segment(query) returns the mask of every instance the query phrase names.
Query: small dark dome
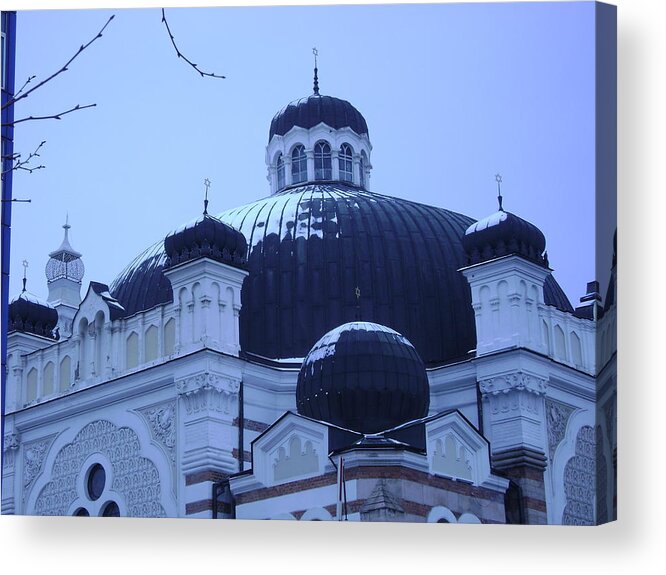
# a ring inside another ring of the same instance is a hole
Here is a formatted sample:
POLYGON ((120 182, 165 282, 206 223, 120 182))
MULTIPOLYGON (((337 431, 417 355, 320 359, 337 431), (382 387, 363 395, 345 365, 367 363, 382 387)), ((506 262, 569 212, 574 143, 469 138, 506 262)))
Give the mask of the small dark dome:
POLYGON ((309 129, 322 122, 334 129, 348 127, 359 135, 368 134, 368 129, 366 121, 357 109, 347 101, 330 96, 313 94, 307 97, 296 100, 290 103, 276 114, 271 122, 269 134, 269 142, 274 135, 284 135, 295 126, 309 129))
POLYGON ((351 322, 334 329, 322 337, 313 347, 303 362, 298 378, 296 394, 297 409, 300 414, 362 433, 377 433, 427 415, 429 406, 429 385, 424 364, 414 347, 406 338, 390 328, 378 324, 366 322, 351 322))
POLYGON ((246 265, 247 243, 243 234, 231 226, 212 216, 205 214, 201 218, 192 223, 186 225, 167 235, 164 241, 164 246, 167 257, 166 267, 171 267, 197 258, 207 257, 232 266, 242 268, 246 265))
POLYGON ((501 210, 471 225, 466 231, 462 241, 469 265, 476 264, 507 255, 519 255, 537 264, 548 267, 548 263, 544 255, 546 241, 542 232, 533 224, 511 213, 501 210))
POLYGON ((55 339, 53 332, 58 322, 58 314, 56 309, 48 303, 41 301, 24 290, 20 295, 15 298, 10 302, 8 310, 8 331, 17 331, 29 333, 48 338, 55 339))

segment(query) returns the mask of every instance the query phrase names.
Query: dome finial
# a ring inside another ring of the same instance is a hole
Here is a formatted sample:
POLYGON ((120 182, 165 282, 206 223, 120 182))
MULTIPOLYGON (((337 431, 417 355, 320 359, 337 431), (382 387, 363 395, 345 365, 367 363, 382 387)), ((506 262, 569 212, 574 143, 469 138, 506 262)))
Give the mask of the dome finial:
POLYGON ((498 195, 499 211, 505 211, 503 210, 502 201, 503 199, 501 193, 501 189, 502 177, 499 173, 495 175, 495 179, 497 183, 498 191, 498 195))
POLYGON ((313 47, 312 50, 314 57, 314 84, 313 91, 314 89, 314 94, 319 95, 318 73, 317 62, 318 51, 316 47, 313 47))
POLYGON ((361 292, 360 287, 357 286, 355 289, 355 295, 357 300, 356 313, 356 321, 361 321, 361 317, 360 302, 361 292))
POLYGON ((24 269, 23 278, 23 284, 22 293, 26 292, 27 273, 27 269, 29 265, 27 260, 24 259, 22 263, 24 269))
POLYGON ((205 178, 204 183, 205 189, 204 210, 203 215, 208 215, 207 209, 209 201, 208 200, 208 191, 211 184, 211 181, 207 178, 205 178))

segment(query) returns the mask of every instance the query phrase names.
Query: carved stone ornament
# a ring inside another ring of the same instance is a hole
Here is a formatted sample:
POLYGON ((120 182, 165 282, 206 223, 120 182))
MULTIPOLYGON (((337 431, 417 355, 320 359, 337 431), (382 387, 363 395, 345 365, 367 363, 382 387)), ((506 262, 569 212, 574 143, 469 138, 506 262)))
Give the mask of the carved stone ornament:
POLYGON ((3 451, 6 452, 11 450, 14 451, 18 449, 20 445, 20 434, 13 432, 5 435, 3 443, 3 451))
POLYGON ((513 391, 524 391, 538 395, 543 395, 546 393, 547 385, 546 379, 522 372, 517 372, 509 374, 487 379, 479 381, 479 386, 480 390, 484 396, 492 395, 507 394, 513 391))
POLYGON ((176 404, 174 400, 167 403, 138 410, 145 419, 148 424, 153 439, 164 448, 168 455, 171 462, 174 463, 176 455, 175 451, 176 441, 176 404))
POLYGON ((177 392, 184 400, 187 413, 190 414, 208 410, 218 411, 228 414, 233 412, 238 399, 240 384, 238 380, 212 373, 206 372, 176 381, 177 392))
POLYGON ((6 470, 14 467, 16 457, 20 443, 20 434, 13 432, 5 435, 3 442, 3 465, 6 470))
POLYGON ((53 438, 52 437, 27 443, 24 447, 23 456, 23 477, 24 491, 26 494, 41 471, 43 463, 53 438))
POLYGON ((549 456, 552 462, 554 452, 564 437, 569 419, 574 410, 574 408, 549 399, 545 402, 546 412, 546 417, 548 438, 549 456))
POLYGON ((50 474, 49 481, 41 490, 35 503, 34 515, 65 515, 74 501, 88 496, 79 492, 77 478, 87 470, 82 467, 92 453, 102 453, 112 465, 112 482, 111 489, 120 495, 125 501, 128 517, 165 517, 166 513, 161 503, 161 483, 159 471, 151 460, 141 455, 141 444, 136 432, 128 427, 119 427, 106 420, 97 420, 85 426, 74 438, 71 443, 64 445, 56 455, 50 474))

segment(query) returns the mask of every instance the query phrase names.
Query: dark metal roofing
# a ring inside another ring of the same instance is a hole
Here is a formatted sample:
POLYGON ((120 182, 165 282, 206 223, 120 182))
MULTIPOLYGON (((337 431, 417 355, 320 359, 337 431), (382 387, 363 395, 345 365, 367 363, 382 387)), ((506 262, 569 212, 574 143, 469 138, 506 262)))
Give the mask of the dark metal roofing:
POLYGON ((204 213, 202 217, 190 224, 184 226, 167 235, 164 241, 164 245, 167 256, 166 267, 171 267, 182 263, 203 257, 207 257, 234 267, 244 268, 246 262, 247 242, 242 233, 217 218, 204 213))
POLYGON ((467 255, 469 265, 475 264, 511 254, 519 255, 542 266, 547 267, 548 263, 544 256, 546 242, 543 233, 533 224, 513 214, 500 209, 491 215, 476 222, 467 229, 462 242, 467 255))
MULTIPOLYGON (((322 335, 339 325, 359 318, 390 327, 409 338, 426 365, 436 365, 467 357, 476 344, 475 325, 469 285, 458 269, 467 264, 461 236, 475 220, 448 210, 369 192, 342 184, 314 184, 290 189, 275 195, 223 213, 218 217, 243 233, 248 242, 248 276, 243 284, 240 323, 241 348, 244 352, 271 359, 303 358, 322 335), (357 308, 356 286, 361 293, 357 308)), ((172 300, 171 285, 162 272, 166 258, 161 240, 140 254, 111 284, 111 293, 124 307, 129 315, 172 300)), ((548 275, 544 291, 545 302, 564 311, 574 310, 556 281, 548 275)))
POLYGON ((56 337, 53 332, 58 322, 58 314, 55 308, 49 304, 40 300, 24 290, 20 295, 16 297, 9 303, 8 312, 8 332, 17 331, 33 334, 48 338, 55 339, 56 337))
POLYGON ((369 133, 366 121, 357 109, 349 102, 335 97, 316 94, 311 95, 291 102, 277 113, 271 121, 269 133, 269 141, 275 135, 284 135, 295 126, 309 129, 323 122, 334 129, 348 127, 360 135, 369 133))
POLYGON ((122 317, 126 314, 126 310, 121 305, 115 298, 111 296, 108 285, 99 282, 91 281, 90 283, 90 287, 96 294, 100 296, 107 305, 109 309, 110 318, 113 322, 116 318, 122 317))
POLYGON ((357 321, 344 324, 330 331, 317 341, 305 359, 299 373, 296 392, 296 403, 299 414, 363 433, 376 433, 427 415, 430 397, 428 379, 423 362, 410 342, 400 334, 384 326, 368 322, 357 321))

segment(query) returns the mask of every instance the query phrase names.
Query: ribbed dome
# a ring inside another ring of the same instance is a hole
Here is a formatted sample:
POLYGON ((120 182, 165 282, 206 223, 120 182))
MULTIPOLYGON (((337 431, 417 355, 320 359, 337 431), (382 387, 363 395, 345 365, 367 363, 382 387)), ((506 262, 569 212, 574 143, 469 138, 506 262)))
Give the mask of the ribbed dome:
MULTIPOLYGON (((476 344, 474 319, 468 283, 458 270, 467 264, 462 242, 465 231, 474 221, 469 217, 443 209, 369 192, 341 184, 320 184, 297 187, 223 213, 218 217, 243 233, 249 243, 247 267, 249 274, 243 283, 240 319, 240 341, 243 352, 271 359, 303 358, 322 334, 359 316, 354 288, 359 287, 361 294, 358 304, 362 319, 391 327, 407 337, 427 365, 440 364, 467 357, 476 344)), ((171 285, 162 272, 166 263, 163 242, 158 242, 139 255, 112 283, 111 292, 129 315, 172 300, 171 285)), ((545 303, 566 311, 573 309, 555 279, 548 275, 544 289, 545 303)))
POLYGON ((501 210, 474 223, 466 230, 463 240, 463 244, 468 260, 469 266, 475 264, 511 254, 519 255, 546 268, 548 264, 544 257, 546 242, 543 233, 533 224, 511 213, 501 210))
POLYGON ((58 314, 56 309, 48 303, 41 301, 24 290, 20 295, 16 297, 10 302, 8 310, 8 331, 19 331, 34 334, 40 336, 54 339, 53 331, 57 325, 58 319, 58 314))
POLYGON ((247 250, 247 243, 243 234, 229 225, 205 213, 202 218, 184 226, 167 235, 164 241, 164 246, 167 257, 166 268, 182 263, 203 257, 207 257, 235 267, 244 267, 247 250))
POLYGON ((296 394, 297 409, 300 414, 363 433, 376 433, 427 415, 429 406, 429 383, 423 362, 410 342, 404 337, 390 328, 369 322, 351 322, 333 329, 317 341, 303 362, 298 378, 296 394))
POLYGON ((311 95, 291 102, 277 113, 271 121, 269 136, 269 141, 275 135, 284 135, 295 126, 307 129, 311 128, 322 122, 334 129, 338 129, 346 127, 350 128, 359 135, 368 134, 368 129, 366 121, 357 109, 347 101, 335 97, 316 94, 311 95))

